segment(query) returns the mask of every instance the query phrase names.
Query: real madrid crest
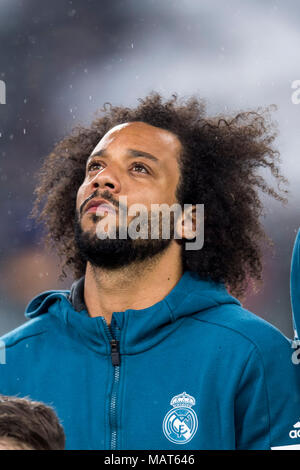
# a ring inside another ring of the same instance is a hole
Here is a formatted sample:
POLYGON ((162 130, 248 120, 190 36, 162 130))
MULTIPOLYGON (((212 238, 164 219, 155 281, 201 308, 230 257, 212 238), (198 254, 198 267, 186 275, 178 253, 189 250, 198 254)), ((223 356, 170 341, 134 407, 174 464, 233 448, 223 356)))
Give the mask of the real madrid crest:
POLYGON ((163 431, 167 439, 172 442, 178 444, 187 444, 194 436, 198 427, 198 422, 196 412, 191 408, 196 404, 196 400, 185 392, 182 393, 173 397, 170 403, 173 407, 166 415, 163 422, 163 431))

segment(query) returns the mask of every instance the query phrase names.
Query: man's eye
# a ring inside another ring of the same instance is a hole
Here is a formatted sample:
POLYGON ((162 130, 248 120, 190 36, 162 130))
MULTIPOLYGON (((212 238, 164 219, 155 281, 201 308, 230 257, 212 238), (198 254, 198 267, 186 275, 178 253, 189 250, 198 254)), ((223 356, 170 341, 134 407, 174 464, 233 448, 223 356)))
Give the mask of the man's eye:
POLYGON ((101 165, 102 167, 101 163, 97 162, 91 162, 88 166, 88 171, 93 171, 98 170, 99 172, 101 165))
POLYGON ((149 173, 146 167, 143 165, 139 163, 136 163, 133 165, 133 169, 137 169, 136 171, 140 173, 149 173))

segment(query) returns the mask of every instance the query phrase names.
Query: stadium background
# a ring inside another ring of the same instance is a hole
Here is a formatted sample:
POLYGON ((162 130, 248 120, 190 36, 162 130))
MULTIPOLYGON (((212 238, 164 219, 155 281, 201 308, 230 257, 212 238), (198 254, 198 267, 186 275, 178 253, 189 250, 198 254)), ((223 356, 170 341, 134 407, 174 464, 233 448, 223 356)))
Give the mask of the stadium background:
POLYGON ((266 214, 263 223, 275 246, 274 254, 266 252, 264 258, 264 282, 256 295, 249 288, 244 305, 278 327, 287 335, 292 336, 291 310, 289 295, 289 269, 294 238, 300 223, 300 174, 299 141, 300 106, 291 103, 292 81, 299 79, 300 5, 296 0, 277 1, 265 0, 106 0, 53 0, 49 1, 27 0, 0 0, 0 79, 5 81, 7 89, 7 104, 0 106, 0 191, 1 221, 0 244, 0 335, 24 322, 24 307, 33 296, 44 290, 69 287, 73 279, 58 282, 58 259, 40 244, 41 229, 33 226, 28 217, 33 200, 34 174, 55 143, 78 124, 89 124, 104 102, 122 105, 134 105, 151 90, 157 90, 168 98, 174 91, 184 97, 196 93, 207 101, 208 113, 230 112, 276 104, 279 110, 273 114, 280 132, 276 144, 281 153, 283 174, 289 179, 289 204, 285 207, 265 197, 266 214))

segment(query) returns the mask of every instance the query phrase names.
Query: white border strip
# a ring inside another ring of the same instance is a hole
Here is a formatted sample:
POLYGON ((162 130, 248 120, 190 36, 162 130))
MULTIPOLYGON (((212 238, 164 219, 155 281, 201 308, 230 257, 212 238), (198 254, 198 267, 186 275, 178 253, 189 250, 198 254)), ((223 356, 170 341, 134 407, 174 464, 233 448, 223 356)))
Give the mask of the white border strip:
POLYGON ((300 450, 300 444, 294 444, 296 445, 291 445, 281 446, 271 447, 271 450, 300 450))

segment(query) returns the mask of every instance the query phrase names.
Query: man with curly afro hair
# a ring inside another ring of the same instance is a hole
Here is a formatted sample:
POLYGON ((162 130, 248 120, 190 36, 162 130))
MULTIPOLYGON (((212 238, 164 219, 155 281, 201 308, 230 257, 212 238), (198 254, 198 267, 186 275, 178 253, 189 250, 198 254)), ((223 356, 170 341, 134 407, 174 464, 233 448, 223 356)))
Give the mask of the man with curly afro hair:
POLYGON ((67 269, 72 270, 74 282, 69 290, 43 292, 28 304, 26 314, 30 321, 2 338, 6 362, 1 365, 0 393, 25 396, 54 405, 65 430, 67 449, 159 449, 168 450, 300 448, 300 436, 290 432, 299 419, 300 395, 297 370, 291 359, 292 351, 290 343, 277 329, 245 309, 234 295, 240 296, 251 282, 261 279, 261 251, 266 240, 260 220, 263 210, 260 197, 263 192, 281 201, 286 197, 279 184, 285 181, 278 168, 279 156, 273 145, 275 134, 267 110, 242 112, 234 116, 207 117, 203 102, 196 97, 180 100, 175 94, 168 101, 153 91, 134 108, 106 105, 89 128, 78 127, 57 145, 45 161, 39 175, 32 215, 45 224, 47 241, 57 250, 63 263, 63 275, 67 269), (259 173, 260 168, 269 170, 278 184, 277 191, 259 173), (168 211, 175 206, 181 211, 168 211), (164 232, 166 219, 169 231, 164 232))

